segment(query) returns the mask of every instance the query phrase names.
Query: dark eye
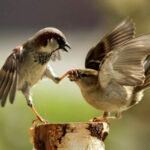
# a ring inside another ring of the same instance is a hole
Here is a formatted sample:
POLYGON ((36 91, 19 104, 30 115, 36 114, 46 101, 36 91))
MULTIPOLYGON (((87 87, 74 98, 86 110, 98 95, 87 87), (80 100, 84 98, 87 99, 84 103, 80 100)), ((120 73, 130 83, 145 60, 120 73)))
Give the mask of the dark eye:
POLYGON ((87 74, 86 73, 82 73, 81 76, 83 77, 87 77, 87 74))
POLYGON ((46 46, 47 44, 47 40, 44 40, 43 42, 43 46, 46 46))

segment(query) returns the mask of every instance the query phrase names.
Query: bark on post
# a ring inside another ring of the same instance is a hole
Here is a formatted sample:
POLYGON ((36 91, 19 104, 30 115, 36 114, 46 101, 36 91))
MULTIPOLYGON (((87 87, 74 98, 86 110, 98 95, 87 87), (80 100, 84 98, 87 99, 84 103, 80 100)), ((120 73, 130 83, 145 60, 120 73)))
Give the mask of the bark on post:
POLYGON ((103 150, 105 149, 104 145, 104 141, 109 131, 109 124, 105 122, 100 122, 98 123, 94 122, 91 122, 87 123, 75 123, 55 124, 50 124, 40 125, 36 127, 29 130, 29 134, 32 135, 32 142, 34 146, 34 150, 103 150))

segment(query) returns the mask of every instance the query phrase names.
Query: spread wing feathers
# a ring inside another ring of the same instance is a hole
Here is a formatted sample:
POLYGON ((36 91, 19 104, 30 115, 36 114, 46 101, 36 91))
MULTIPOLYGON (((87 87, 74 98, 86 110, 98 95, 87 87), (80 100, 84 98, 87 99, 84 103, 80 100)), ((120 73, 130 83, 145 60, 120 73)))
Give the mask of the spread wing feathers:
POLYGON ((109 33, 94 47, 89 51, 86 57, 85 63, 85 67, 87 68, 96 69, 94 70, 99 70, 99 65, 108 52, 109 52, 113 49, 114 49, 119 46, 125 43, 134 37, 135 33, 135 26, 133 22, 128 18, 129 19, 127 19, 123 21, 115 28, 109 33))
POLYGON ((53 61, 57 60, 61 60, 60 51, 58 51, 54 52, 51 56, 51 60, 53 61))
POLYGON ((150 87, 150 56, 148 56, 145 61, 144 65, 145 71, 145 81, 143 85, 138 87, 138 88, 136 89, 141 90, 145 88, 150 87))
POLYGON ((13 103, 15 96, 17 84, 17 57, 16 52, 14 52, 10 54, 4 64, 0 71, 0 102, 2 107, 4 107, 9 93, 10 93, 10 102, 13 103))
POLYGON ((108 56, 105 60, 101 68, 99 75, 99 79, 102 86, 102 87, 106 87, 111 81, 114 81, 122 85, 129 86, 140 86, 144 84, 145 80, 145 69, 144 64, 149 54, 150 56, 150 34, 142 36, 141 36, 131 40, 125 44, 121 47, 117 49, 110 52, 108 56))

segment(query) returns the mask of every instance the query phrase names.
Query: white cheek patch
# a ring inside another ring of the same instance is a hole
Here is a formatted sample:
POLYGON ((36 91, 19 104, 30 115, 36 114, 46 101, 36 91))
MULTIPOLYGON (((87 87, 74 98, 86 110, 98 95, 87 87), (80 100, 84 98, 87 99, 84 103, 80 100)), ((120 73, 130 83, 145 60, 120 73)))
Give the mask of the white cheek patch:
POLYGON ((58 48, 59 46, 57 41, 53 38, 50 38, 52 39, 48 42, 50 42, 49 45, 51 48, 52 49, 54 50, 58 48))
POLYGON ((51 40, 48 41, 51 43, 53 43, 54 39, 52 37, 51 40))

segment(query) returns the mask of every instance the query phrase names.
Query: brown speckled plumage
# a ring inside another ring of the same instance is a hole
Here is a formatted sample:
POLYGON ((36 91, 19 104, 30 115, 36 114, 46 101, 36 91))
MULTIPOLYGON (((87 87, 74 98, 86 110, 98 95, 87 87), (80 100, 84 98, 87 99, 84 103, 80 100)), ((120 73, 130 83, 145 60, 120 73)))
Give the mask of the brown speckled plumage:
POLYGON ((34 62, 37 62, 42 65, 46 64, 50 59, 51 55, 51 53, 43 52, 37 52, 34 56, 34 62))
POLYGON ((27 104, 31 107, 33 111, 36 115, 38 119, 42 122, 42 118, 41 120, 40 117, 35 111, 32 104, 31 89, 37 82, 43 78, 43 76, 47 77, 57 83, 61 80, 54 74, 52 69, 48 63, 51 58, 52 54, 53 56, 53 60, 60 59, 60 55, 58 51, 59 50, 61 49, 66 51, 66 50, 65 46, 70 47, 66 44, 66 40, 65 37, 62 32, 55 28, 44 28, 36 33, 33 37, 29 38, 25 43, 20 46, 15 48, 10 55, 9 55, 0 71, 0 103, 2 107, 4 107, 8 96, 9 95, 10 100, 10 104, 14 102, 16 90, 21 90, 24 95, 27 101, 27 104))

